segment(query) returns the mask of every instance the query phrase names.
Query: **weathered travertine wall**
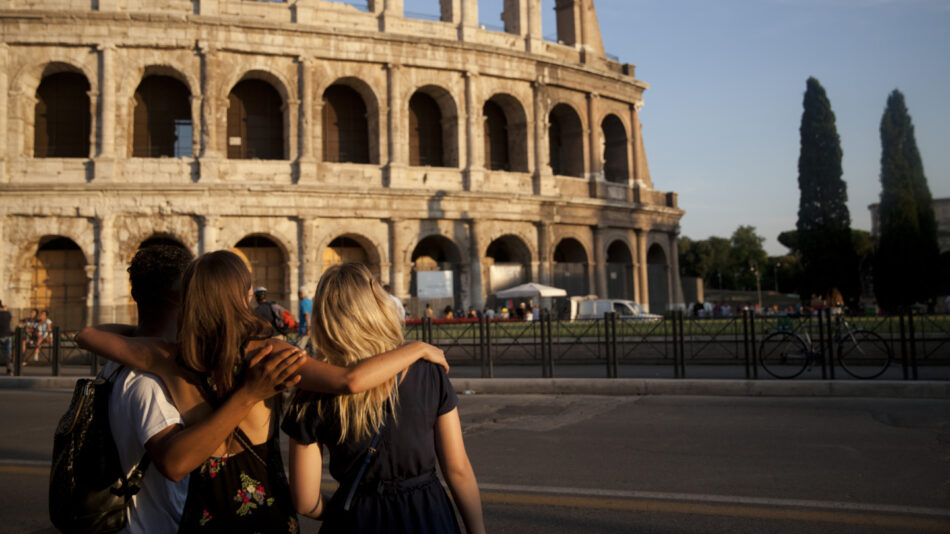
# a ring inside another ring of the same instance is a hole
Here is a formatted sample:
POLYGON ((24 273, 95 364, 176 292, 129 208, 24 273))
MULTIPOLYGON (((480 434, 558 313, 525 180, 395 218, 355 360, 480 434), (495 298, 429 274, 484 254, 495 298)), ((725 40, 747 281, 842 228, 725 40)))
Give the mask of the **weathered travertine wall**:
POLYGON ((569 237, 582 245, 586 257, 589 291, 607 297, 614 275, 607 272, 607 249, 619 240, 631 254, 630 295, 642 303, 681 303, 675 240, 681 215, 675 194, 654 190, 645 155, 638 110, 647 85, 634 77, 634 67, 605 58, 592 0, 557 1, 559 44, 542 40, 540 0, 507 0, 504 33, 478 28, 477 0, 442 0, 442 22, 405 18, 400 0, 370 0, 366 12, 340 3, 319 1, 185 0, 4 0, 0 7, 0 298, 14 309, 38 305, 33 263, 40 246, 54 235, 71 239, 83 254, 88 285, 85 321, 127 320, 129 296, 124 267, 141 242, 152 237, 172 238, 195 253, 234 246, 247 235, 267 236, 285 258, 285 293, 294 296, 301 285, 310 292, 324 267, 323 250, 338 236, 356 240, 399 296, 410 298, 414 249, 427 236, 442 236, 455 247, 458 307, 482 306, 490 295, 490 245, 498 239, 517 244, 528 280, 554 283, 557 245, 569 237), (136 87, 151 74, 175 78, 190 92, 193 157, 132 158, 136 87), (35 157, 37 90, 44 78, 58 72, 79 73, 88 81, 90 129, 88 157, 35 157), (228 97, 235 85, 247 79, 263 80, 277 91, 282 101, 284 158, 271 160, 228 159, 228 97), (370 164, 324 162, 323 95, 332 84, 356 89, 366 105, 370 164), (445 167, 410 166, 409 98, 419 90, 437 99, 442 116, 445 167), (558 104, 570 105, 581 122, 583 176, 560 176, 552 173, 549 112, 558 104), (513 171, 487 169, 483 107, 493 97, 507 114, 513 171), (623 124, 626 170, 620 181, 604 179, 604 120, 610 115, 623 124), (647 253, 665 260, 665 296, 648 295, 647 253))

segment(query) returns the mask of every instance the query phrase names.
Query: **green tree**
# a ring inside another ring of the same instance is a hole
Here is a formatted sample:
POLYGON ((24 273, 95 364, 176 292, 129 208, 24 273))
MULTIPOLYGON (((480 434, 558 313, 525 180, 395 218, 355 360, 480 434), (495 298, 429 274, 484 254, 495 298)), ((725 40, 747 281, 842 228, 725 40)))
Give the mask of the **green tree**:
POLYGON ((800 197, 795 243, 802 269, 799 287, 802 299, 807 299, 813 294, 828 296, 837 288, 850 306, 856 305, 860 292, 857 257, 852 246, 849 211, 847 207, 847 187, 842 178, 842 152, 832 109, 824 89, 814 77, 807 79, 800 130, 801 147, 798 165, 800 197))
POLYGON ((889 96, 880 127, 882 147, 881 166, 880 234, 874 262, 874 287, 878 303, 889 312, 917 302, 932 301, 939 287, 939 252, 936 234, 936 223, 931 196, 916 143, 913 126, 902 93, 895 89, 889 96))
POLYGON ((755 226, 739 226, 730 238, 730 263, 737 275, 736 289, 749 290, 756 290, 756 273, 761 276, 767 265, 768 257, 763 247, 765 238, 755 233, 755 226))

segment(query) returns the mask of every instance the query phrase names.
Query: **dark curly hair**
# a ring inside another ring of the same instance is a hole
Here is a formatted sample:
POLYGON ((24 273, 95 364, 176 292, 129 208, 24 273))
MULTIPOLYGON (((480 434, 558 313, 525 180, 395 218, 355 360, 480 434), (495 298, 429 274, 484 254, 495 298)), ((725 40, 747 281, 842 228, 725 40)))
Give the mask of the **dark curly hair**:
POLYGON ((176 284, 180 281, 182 274, 192 259, 191 254, 184 248, 166 245, 153 245, 140 249, 134 256, 128 269, 131 286, 131 295, 138 305, 141 312, 147 309, 157 312, 177 303, 180 291, 176 290, 176 284))

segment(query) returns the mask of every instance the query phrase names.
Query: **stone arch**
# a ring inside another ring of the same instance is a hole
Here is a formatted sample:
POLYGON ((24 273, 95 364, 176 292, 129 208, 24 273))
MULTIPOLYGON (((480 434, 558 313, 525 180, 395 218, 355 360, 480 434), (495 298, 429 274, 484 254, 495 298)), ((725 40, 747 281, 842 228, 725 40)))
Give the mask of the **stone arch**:
POLYGON ((482 112, 484 121, 485 167, 491 170, 502 170, 514 172, 528 172, 528 142, 527 117, 523 103, 511 94, 497 93, 485 102, 482 112))
POLYGON ((89 158, 90 152, 92 121, 92 108, 89 95, 91 86, 88 76, 80 69, 68 63, 52 62, 45 65, 33 96, 33 157, 68 157, 89 158))
POLYGON ((603 166, 605 179, 609 182, 626 184, 629 180, 629 163, 628 158, 629 140, 626 128, 622 120, 613 114, 608 114, 601 123, 603 147, 603 166))
POLYGON ((34 253, 29 257, 29 268, 26 272, 29 279, 29 291, 28 304, 30 308, 47 309, 54 324, 67 331, 74 331, 88 324, 89 277, 87 273, 88 261, 87 256, 74 239, 61 235, 43 235, 36 244, 34 253))
MULTIPOLYGON (((115 272, 124 272, 137 252, 142 249, 151 246, 160 245, 173 246, 181 249, 185 251, 194 259, 194 254, 184 242, 172 233, 168 232, 155 232, 140 242, 126 255, 120 255, 121 264, 115 272)), ((137 324, 138 320, 138 309, 135 301, 132 297, 131 290, 131 282, 127 276, 124 278, 125 298, 125 317, 129 324, 137 324)), ((121 297, 116 301, 121 302, 121 297)), ((123 283, 117 280, 117 283, 123 283)), ((127 245, 125 248, 130 249, 127 245)))
POLYGON ((332 84, 323 93, 322 118, 323 160, 329 162, 354 163, 371 163, 369 140, 371 134, 368 117, 368 107, 363 96, 356 90, 345 84, 332 84))
POLYGON ((367 266, 376 278, 380 279, 383 260, 379 245, 370 238, 362 234, 349 232, 330 235, 320 243, 317 249, 320 253, 321 272, 330 266, 338 263, 351 262, 362 263, 367 266), (360 250, 351 250, 356 248, 360 250))
POLYGON ((381 127, 380 102, 376 90, 367 82, 357 76, 343 76, 336 79, 325 87, 321 88, 320 95, 325 94, 326 90, 334 86, 344 86, 356 91, 362 99, 365 108, 365 117, 367 134, 368 164, 379 164, 381 148, 381 127))
POLYGON ((607 292, 607 298, 615 298, 633 300, 635 296, 634 285, 634 262, 632 249, 627 241, 623 239, 614 239, 607 247, 605 257, 606 264, 607 292))
POLYGON ((559 103, 552 108, 548 116, 549 161, 553 174, 584 178, 584 129, 581 117, 572 105, 565 103, 559 103))
POLYGON ((288 251, 280 241, 264 233, 253 233, 247 235, 237 242, 231 250, 240 256, 248 266, 252 275, 252 286, 257 287, 262 286, 266 288, 268 293, 268 300, 276 302, 289 309, 290 305, 290 268, 288 251))
POLYGON ((533 258, 532 252, 528 244, 519 236, 512 234, 505 234, 491 241, 485 251, 483 261, 487 271, 487 285, 486 289, 489 294, 530 281, 531 277, 531 265, 533 258))
POLYGON ((591 256, 589 251, 580 240, 572 236, 568 236, 561 239, 554 248, 552 260, 554 274, 553 278, 554 286, 567 290, 568 296, 582 296, 590 294, 590 268, 591 256))
POLYGON ((132 157, 191 157, 194 143, 194 123, 192 115, 192 93, 186 77, 158 73, 171 70, 147 67, 145 73, 133 94, 130 117, 130 153, 132 157))
POLYGON ((265 70, 251 70, 246 72, 231 86, 227 98, 227 128, 226 132, 227 158, 232 159, 253 159, 284 160, 289 158, 290 124, 290 95, 289 86, 281 76, 265 70))
POLYGON ((409 127, 408 132, 409 162, 410 166, 459 167, 459 142, 458 107, 455 99, 449 90, 437 85, 425 85, 413 91, 407 103, 409 127))
POLYGON ((659 243, 655 242, 649 246, 646 257, 648 281, 649 305, 649 311, 653 313, 661 313, 667 310, 669 303, 670 271, 668 251, 659 243))
POLYGON ((409 306, 417 317, 429 302, 436 312, 436 318, 445 305, 455 309, 461 304, 461 274, 464 258, 461 249, 455 241, 441 233, 432 233, 421 236, 411 250, 409 260, 411 266, 410 295, 412 299, 409 306))
POLYGON ((118 239, 117 261, 128 263, 142 244, 151 239, 164 239, 174 241, 182 245, 193 257, 197 255, 198 248, 197 235, 197 226, 191 217, 165 217, 153 219, 129 216, 116 219, 116 226, 119 232, 118 239))

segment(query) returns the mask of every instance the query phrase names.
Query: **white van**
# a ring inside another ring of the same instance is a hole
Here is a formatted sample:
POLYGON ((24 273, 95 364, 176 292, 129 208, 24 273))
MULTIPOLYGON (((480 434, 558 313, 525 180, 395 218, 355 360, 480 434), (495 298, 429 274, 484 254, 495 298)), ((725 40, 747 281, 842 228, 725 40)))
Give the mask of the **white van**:
POLYGON ((597 299, 593 300, 579 300, 571 302, 572 319, 581 320, 603 319, 606 312, 615 312, 619 318, 629 320, 654 321, 661 319, 661 315, 646 313, 639 304, 631 300, 613 299, 597 299))

